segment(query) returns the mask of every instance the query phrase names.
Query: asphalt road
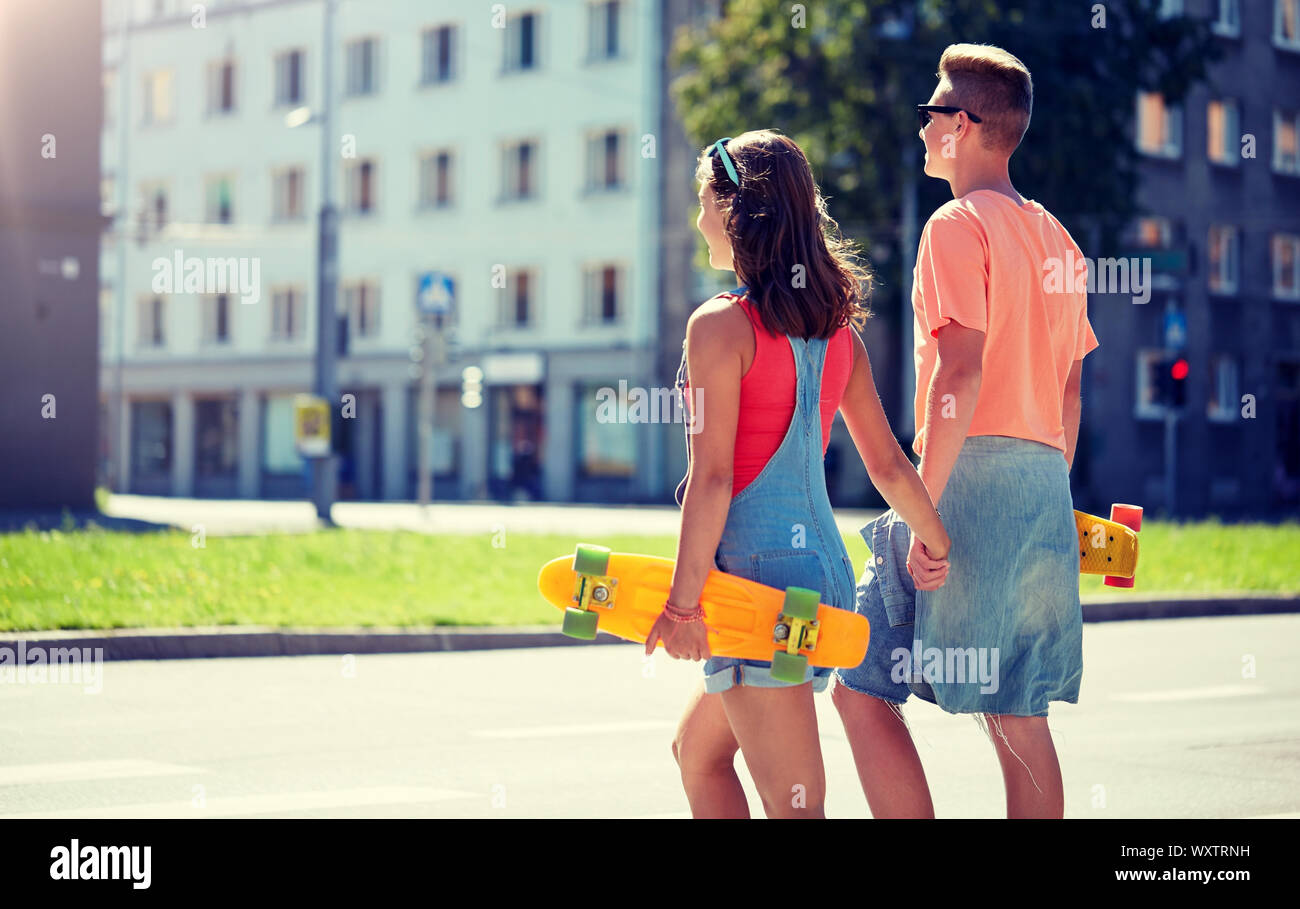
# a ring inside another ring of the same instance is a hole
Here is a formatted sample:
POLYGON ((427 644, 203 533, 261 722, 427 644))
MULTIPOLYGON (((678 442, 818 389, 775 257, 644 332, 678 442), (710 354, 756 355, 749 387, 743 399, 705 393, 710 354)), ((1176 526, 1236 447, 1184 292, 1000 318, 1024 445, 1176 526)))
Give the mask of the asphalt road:
MULTIPOLYGON (((700 667, 658 656, 648 664, 633 645, 458 653, 105 663, 100 692, 87 693, 84 684, 0 684, 0 817, 684 817, 688 814, 670 751, 671 734, 700 667)), ((1080 705, 1054 705, 1051 723, 1064 771, 1068 817, 1300 817, 1300 667, 1294 659, 1300 616, 1285 615, 1108 623, 1084 626, 1085 673, 1080 705)), ((941 817, 1001 816, 1004 796, 992 748, 972 721, 915 701, 909 714, 941 817)), ((818 697, 830 816, 868 816, 848 747, 828 693, 818 697)), ((762 812, 741 759, 737 760, 757 817, 762 812)))

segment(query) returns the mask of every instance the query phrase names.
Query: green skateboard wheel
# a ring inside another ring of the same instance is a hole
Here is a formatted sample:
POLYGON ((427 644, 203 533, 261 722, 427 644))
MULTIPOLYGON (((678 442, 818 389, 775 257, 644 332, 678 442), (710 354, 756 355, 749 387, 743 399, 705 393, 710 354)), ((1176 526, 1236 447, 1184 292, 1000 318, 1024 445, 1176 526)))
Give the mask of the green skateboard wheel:
POLYGON ((600 575, 606 575, 609 557, 611 550, 606 547, 586 543, 577 545, 575 552, 573 570, 579 574, 600 575))
POLYGON ((811 621, 816 619, 820 603, 820 592, 805 588, 791 586, 786 588, 782 611, 787 617, 811 621))
POLYGON ((808 662, 806 657, 782 651, 776 651, 773 656, 771 673, 773 678, 779 681, 790 683, 800 683, 804 682, 808 662))
POLYGON ((562 627, 562 633, 568 636, 584 640, 594 640, 597 635, 597 629, 599 616, 594 612, 570 608, 566 609, 562 627))

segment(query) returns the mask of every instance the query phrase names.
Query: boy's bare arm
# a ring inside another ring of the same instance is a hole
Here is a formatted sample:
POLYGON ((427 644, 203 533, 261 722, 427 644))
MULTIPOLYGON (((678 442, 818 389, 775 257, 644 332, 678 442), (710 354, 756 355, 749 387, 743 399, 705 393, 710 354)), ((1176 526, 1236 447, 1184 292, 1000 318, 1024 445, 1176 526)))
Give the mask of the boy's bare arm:
POLYGON ((1081 394, 1080 389, 1082 360, 1075 360, 1068 377, 1064 394, 1062 411, 1066 442, 1065 456, 1067 463, 1067 468, 1071 468, 1076 449, 1081 416, 1081 394))
POLYGON ((938 503, 963 445, 974 414, 982 378, 982 356, 985 337, 984 332, 968 328, 956 322, 949 322, 938 330, 936 337, 938 346, 937 361, 927 397, 924 427, 924 442, 919 473, 934 502, 938 503))

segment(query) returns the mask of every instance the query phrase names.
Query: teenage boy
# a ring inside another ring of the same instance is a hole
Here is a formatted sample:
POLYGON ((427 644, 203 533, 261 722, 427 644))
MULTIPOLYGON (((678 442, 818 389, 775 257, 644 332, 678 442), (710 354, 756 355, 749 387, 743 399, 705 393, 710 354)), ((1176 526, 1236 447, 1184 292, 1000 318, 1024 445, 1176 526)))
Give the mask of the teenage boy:
POLYGON ((859 585, 859 607, 872 621, 871 647, 861 667, 838 672, 832 697, 843 719, 870 807, 875 816, 934 816, 923 768, 899 708, 912 692, 949 711, 987 720, 1006 786, 1008 817, 1062 817, 1064 805, 1060 768, 1047 723, 1049 701, 1077 702, 1082 666, 1079 567, 1068 475, 1079 429, 1081 359, 1098 345, 1086 315, 1085 273, 1063 290, 1043 278, 1066 262, 1083 262, 1082 251, 1045 207, 1020 195, 1009 180, 1008 162, 1028 127, 1032 108, 1032 77, 1020 59, 997 47, 959 44, 947 47, 940 60, 937 85, 927 104, 918 106, 927 175, 949 182, 954 198, 931 215, 921 237, 914 274, 916 451, 920 474, 952 540, 946 571, 913 535, 889 512, 863 532, 878 547, 859 585), (904 554, 921 567, 899 572, 904 554))

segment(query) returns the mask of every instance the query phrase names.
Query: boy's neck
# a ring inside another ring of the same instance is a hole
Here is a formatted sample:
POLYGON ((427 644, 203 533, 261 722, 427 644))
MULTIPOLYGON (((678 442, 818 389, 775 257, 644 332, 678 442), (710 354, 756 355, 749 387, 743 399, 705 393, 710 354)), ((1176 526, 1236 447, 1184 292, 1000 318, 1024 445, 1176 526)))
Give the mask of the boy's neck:
POLYGON ((970 161, 966 167, 957 166, 949 182, 954 198, 961 198, 974 191, 989 190, 1005 195, 1021 206, 1027 201, 1017 192, 1010 180, 1007 159, 991 161, 970 161))

